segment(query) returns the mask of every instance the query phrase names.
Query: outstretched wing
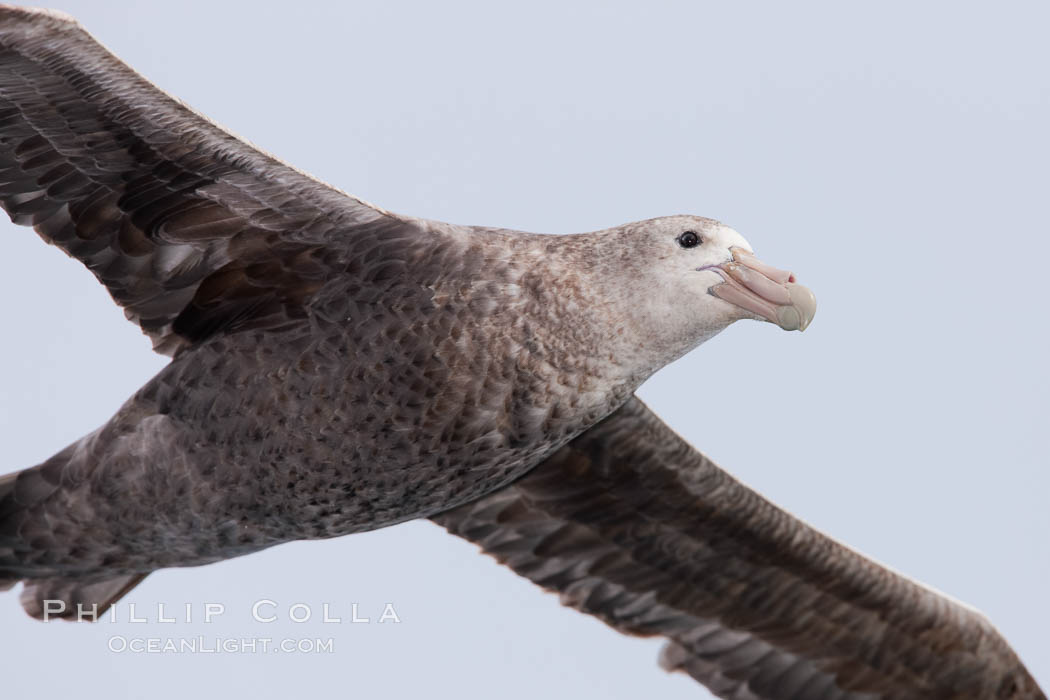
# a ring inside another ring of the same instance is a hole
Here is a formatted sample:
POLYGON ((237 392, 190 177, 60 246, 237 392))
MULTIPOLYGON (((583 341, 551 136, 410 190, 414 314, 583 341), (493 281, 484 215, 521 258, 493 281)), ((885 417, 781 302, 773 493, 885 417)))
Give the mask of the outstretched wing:
POLYGON ((152 338, 155 349, 168 355, 223 328, 285 324, 302 313, 302 306, 341 262, 331 247, 334 234, 348 235, 359 229, 401 228, 406 222, 334 189, 249 146, 152 85, 102 47, 72 19, 58 13, 0 6, 0 204, 16 223, 32 225, 41 236, 88 266, 127 313, 152 338))
POLYGON ((520 574, 548 590, 560 592, 563 603, 596 616, 623 633, 667 637, 661 661, 665 669, 685 671, 720 697, 738 700, 903 698, 1046 699, 1009 646, 983 616, 884 568, 815 531, 736 481, 678 436, 635 398, 558 452, 509 488, 433 518, 449 531, 470 540, 520 574))

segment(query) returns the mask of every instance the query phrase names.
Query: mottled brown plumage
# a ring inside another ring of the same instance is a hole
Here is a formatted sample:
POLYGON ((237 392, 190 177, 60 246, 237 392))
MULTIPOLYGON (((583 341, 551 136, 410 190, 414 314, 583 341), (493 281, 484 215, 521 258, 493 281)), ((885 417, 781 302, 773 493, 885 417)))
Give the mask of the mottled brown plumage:
POLYGON ((740 318, 761 316, 787 327, 805 327, 813 306, 781 323, 773 297, 795 300, 794 279, 754 278, 742 237, 719 223, 697 217, 669 217, 576 236, 549 236, 437 223, 392 214, 335 190, 252 148, 159 91, 103 49, 71 19, 50 13, 0 7, 0 204, 11 216, 86 265, 171 363, 127 402, 108 423, 36 467, 0 478, 0 589, 24 580, 23 605, 41 618, 45 600, 62 600, 71 618, 79 605, 104 609, 156 568, 210 563, 295 539, 335 536, 431 516, 575 606, 626 632, 668 637, 664 666, 682 669, 725 698, 1043 698, 1015 656, 985 619, 823 538, 732 480, 684 443, 631 397, 645 377, 740 318), (708 287, 733 277, 742 308, 707 294, 708 287), (774 288, 764 302, 747 290, 774 288))
POLYGON ((522 576, 561 595, 562 601, 625 633, 668 638, 660 662, 666 669, 685 671, 721 697, 739 700, 792 698, 861 699, 878 698, 1044 698, 1012 650, 982 615, 884 568, 819 533, 743 486, 678 436, 635 398, 509 487, 433 518, 451 532, 473 541, 522 576))
POLYGON ((719 236, 720 224, 695 217, 677 217, 578 236, 553 236, 449 225, 394 215, 344 195, 251 148, 161 93, 94 42, 78 25, 59 16, 8 9, 0 26, 0 203, 16 222, 33 225, 42 237, 85 263, 172 362, 125 404, 108 423, 44 463, 0 483, 0 579, 32 581, 23 597, 32 613, 43 596, 111 579, 115 590, 128 578, 165 566, 207 563, 293 539, 348 534, 438 512, 502 487, 619 405, 656 368, 736 317, 650 334, 663 320, 617 312, 625 276, 644 277, 651 261, 679 254, 672 237, 687 226, 719 236))

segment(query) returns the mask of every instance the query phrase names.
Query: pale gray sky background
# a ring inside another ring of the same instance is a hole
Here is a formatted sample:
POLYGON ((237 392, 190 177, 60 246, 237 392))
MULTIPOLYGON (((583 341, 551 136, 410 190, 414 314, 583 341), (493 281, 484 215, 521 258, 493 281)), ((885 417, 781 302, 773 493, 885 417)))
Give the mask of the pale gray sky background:
MULTIPOLYGON (((578 232, 664 214, 695 213, 722 219, 742 232, 769 263, 793 269, 820 299, 817 319, 804 335, 784 333, 767 324, 740 324, 654 377, 640 393, 661 416, 722 465, 779 504, 846 543, 985 611, 1050 690, 1048 579, 1050 575, 1047 296, 1050 90, 1046 3, 674 3, 337 2, 83 2, 52 2, 77 17, 119 56, 164 88, 244 137, 323 179, 392 210, 430 218, 546 232, 578 232)), ((657 641, 628 639, 567 608, 432 524, 415 523, 327 542, 297 543, 215 566, 155 573, 130 597, 156 619, 156 602, 226 603, 227 612, 214 624, 42 625, 23 616, 14 593, 0 595, 0 658, 4 696, 104 698, 276 697, 491 697, 702 698, 693 682, 656 668, 657 641), (157 655, 109 652, 110 636, 197 636, 334 638, 335 654, 157 655), (253 623, 249 606, 258 599, 332 606, 345 624, 253 623), (374 622, 389 601, 402 623, 374 622), (348 624, 351 602, 372 624, 348 624)), ((6 299, 0 357, 2 472, 35 464, 100 424, 164 363, 86 270, 24 229, 5 224, 0 296, 6 299)))

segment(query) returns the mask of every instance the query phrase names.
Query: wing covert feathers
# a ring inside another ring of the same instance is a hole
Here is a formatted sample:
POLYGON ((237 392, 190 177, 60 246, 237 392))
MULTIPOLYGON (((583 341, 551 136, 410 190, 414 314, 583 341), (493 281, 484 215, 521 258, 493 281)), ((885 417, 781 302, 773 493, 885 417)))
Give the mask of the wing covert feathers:
POLYGON ((42 238, 84 263, 153 342, 156 350, 169 355, 220 330, 293 323, 322 281, 346 264, 338 255, 338 240, 358 228, 400 224, 396 217, 338 191, 257 150, 161 91, 102 47, 74 21, 63 14, 0 6, 0 204, 16 223, 33 226, 42 238))
POLYGON ((682 670, 725 699, 831 698, 857 700, 868 698, 1045 699, 1011 648, 983 616, 884 568, 822 535, 736 481, 673 432, 635 398, 629 403, 565 447, 507 489, 433 518, 449 531, 474 542, 505 565, 548 590, 558 592, 565 604, 597 617, 623 633, 667 638, 660 664, 668 670, 682 670))

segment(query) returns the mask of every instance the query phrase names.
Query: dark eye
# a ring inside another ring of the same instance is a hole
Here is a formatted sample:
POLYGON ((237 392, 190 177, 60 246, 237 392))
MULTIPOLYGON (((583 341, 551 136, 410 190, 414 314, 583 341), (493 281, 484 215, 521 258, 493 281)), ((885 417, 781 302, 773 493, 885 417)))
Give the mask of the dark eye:
POLYGON ((676 239, 679 245, 684 248, 693 248, 702 243, 702 239, 698 234, 693 231, 685 231, 676 239))

